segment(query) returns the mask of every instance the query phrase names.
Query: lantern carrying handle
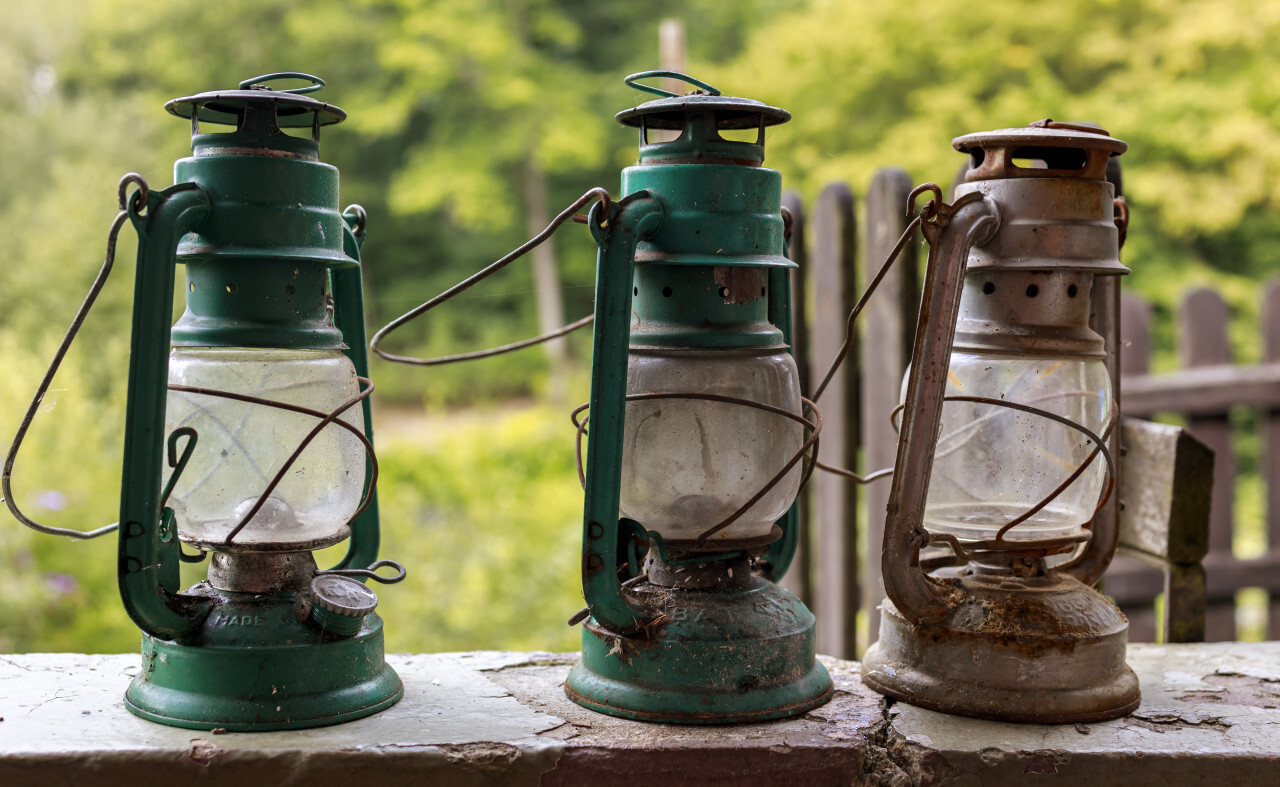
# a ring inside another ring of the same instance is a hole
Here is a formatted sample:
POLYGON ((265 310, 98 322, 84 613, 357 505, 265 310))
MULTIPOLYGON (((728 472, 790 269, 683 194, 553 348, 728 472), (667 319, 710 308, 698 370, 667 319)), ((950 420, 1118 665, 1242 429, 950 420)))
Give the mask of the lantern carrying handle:
POLYGON ((312 83, 302 87, 274 91, 300 95, 316 92, 326 85, 325 81, 319 77, 301 72, 274 72, 241 81, 238 89, 247 90, 256 88, 265 90, 270 89, 265 83, 269 81, 280 79, 299 79, 312 83))
POLYGON ((589 464, 585 476, 582 554, 582 582, 585 601, 595 623, 610 631, 625 634, 642 630, 653 622, 652 612, 628 595, 617 574, 619 544, 620 496, 623 457, 620 436, 625 417, 627 368, 629 343, 616 337, 627 337, 632 311, 633 268, 637 244, 651 237, 662 224, 665 208, 658 198, 643 189, 609 205, 594 204, 587 219, 598 245, 596 291, 590 398, 591 428, 587 435, 589 464))
MULTIPOLYGON (((352 362, 358 377, 369 378, 368 344, 365 323, 362 266, 330 269, 334 324, 341 330, 347 349, 343 352, 352 362)), ((350 521, 351 535, 346 553, 333 570, 358 569, 377 561, 380 545, 380 519, 377 490, 370 482, 376 478, 378 460, 371 449, 366 449, 366 495, 361 507, 350 521)), ((348 257, 360 263, 363 244, 367 238, 367 213, 360 204, 351 204, 343 211, 344 231, 344 250, 348 257)), ((372 441, 374 432, 370 396, 362 399, 363 435, 372 441)))
POLYGON ((678 97, 678 93, 650 85, 639 84, 637 80, 653 78, 667 78, 682 81, 694 86, 712 96, 718 96, 722 94, 718 88, 681 72, 666 70, 649 70, 628 75, 624 80, 625 84, 639 91, 645 92, 665 98, 678 97))
POLYGON ((919 226, 930 246, 906 394, 904 414, 886 515, 882 553, 882 573, 887 594, 902 615, 916 625, 941 620, 959 601, 957 590, 928 576, 920 562, 920 550, 931 542, 923 523, 934 453, 940 432, 947 373, 970 249, 991 241, 1000 227, 1000 215, 995 201, 979 192, 970 192, 949 205, 941 200, 941 190, 933 183, 914 189, 909 204, 913 209, 916 197, 928 192, 934 196, 920 210, 919 226))
POLYGON ((199 184, 187 182, 150 194, 145 215, 138 200, 129 201, 128 217, 138 235, 125 421, 126 432, 120 499, 120 535, 117 573, 121 596, 129 616, 146 633, 157 638, 181 642, 194 635, 213 606, 211 599, 181 592, 179 539, 171 535, 172 520, 161 505, 165 453, 157 438, 164 432, 166 381, 178 245, 184 236, 201 228, 212 213, 212 200, 199 184))

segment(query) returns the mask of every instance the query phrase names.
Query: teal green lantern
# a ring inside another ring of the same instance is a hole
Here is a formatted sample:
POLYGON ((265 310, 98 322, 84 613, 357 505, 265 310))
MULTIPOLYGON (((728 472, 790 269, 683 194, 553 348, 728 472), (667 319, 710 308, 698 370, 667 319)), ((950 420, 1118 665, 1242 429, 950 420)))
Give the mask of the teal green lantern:
POLYGON ((592 379, 588 433, 582 566, 587 612, 583 626, 583 655, 565 683, 569 698, 588 708, 631 719, 696 724, 744 722, 793 716, 821 704, 832 695, 832 680, 815 658, 814 617, 797 598, 775 584, 793 558, 797 541, 794 502, 802 482, 802 456, 817 438, 817 409, 806 409, 789 349, 790 299, 779 172, 764 168, 764 128, 789 120, 788 112, 756 101, 724 96, 707 84, 668 71, 628 76, 627 84, 662 96, 616 116, 640 132, 639 163, 623 171, 621 201, 595 204, 587 220, 599 244, 592 379), (639 78, 673 76, 700 88, 686 96, 636 84, 639 78), (651 141, 650 130, 679 131, 671 141, 651 141))
POLYGON ((170 113, 191 120, 193 156, 176 161, 174 187, 150 192, 138 177, 126 211, 138 239, 119 533, 119 583, 126 610, 143 631, 143 666, 126 692, 127 707, 138 716, 179 727, 249 731, 314 727, 360 718, 390 706, 403 696, 401 680, 384 662, 382 621, 374 612, 378 597, 360 580, 376 578, 379 531, 370 422, 359 250, 365 233, 363 209, 338 210, 338 171, 319 160, 319 128, 345 119, 344 111, 306 95, 325 83, 306 74, 276 74, 245 81, 238 88, 175 99, 165 106, 170 113), (335 569, 319 572, 312 551, 349 539, 348 554, 335 569), (180 588, 179 563, 202 561, 210 556, 208 578, 185 590, 180 588), (186 268, 186 313, 170 326, 178 263, 186 268), (299 78, 312 84, 292 90, 272 90, 263 81, 299 78))

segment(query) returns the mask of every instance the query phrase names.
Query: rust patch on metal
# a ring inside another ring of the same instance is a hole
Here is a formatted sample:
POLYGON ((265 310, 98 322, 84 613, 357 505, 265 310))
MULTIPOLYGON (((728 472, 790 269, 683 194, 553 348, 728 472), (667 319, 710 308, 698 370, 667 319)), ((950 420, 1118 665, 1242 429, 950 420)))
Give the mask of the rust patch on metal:
POLYGON ((727 266, 714 266, 713 276, 720 295, 726 304, 741 304, 758 300, 766 295, 764 276, 758 269, 751 267, 727 266))
POLYGON ((212 146, 201 148, 200 155, 205 156, 223 155, 228 156, 252 156, 291 159, 316 160, 314 155, 261 147, 212 146))

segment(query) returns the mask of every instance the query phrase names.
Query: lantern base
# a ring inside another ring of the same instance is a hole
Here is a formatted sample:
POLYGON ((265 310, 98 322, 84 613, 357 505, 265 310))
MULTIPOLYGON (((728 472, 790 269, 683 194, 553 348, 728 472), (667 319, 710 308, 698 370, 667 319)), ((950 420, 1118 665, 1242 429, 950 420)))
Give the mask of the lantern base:
POLYGON ((883 601, 879 639, 863 657, 863 681, 874 690, 913 705, 947 713, 1003 721, 1038 723, 1090 722, 1120 717, 1136 709, 1140 700, 1137 677, 1125 663, 1128 621, 1106 597, 1069 576, 1051 572, 1039 577, 972 575, 944 581, 957 584, 965 593, 963 601, 937 624, 915 625, 904 619, 888 598, 883 601))
POLYGON ((755 577, 744 588, 730 591, 683 590, 643 583, 630 590, 657 614, 666 615, 647 630, 630 636, 617 634, 588 619, 583 628, 583 653, 564 685, 570 700, 590 709, 626 719, 681 724, 723 724, 760 721, 799 715, 828 701, 833 693, 832 679, 815 657, 815 618, 789 591, 755 577))
POLYGON ((382 621, 375 613, 365 617, 359 632, 349 638, 322 633, 299 619, 295 592, 266 595, 206 590, 220 600, 194 639, 181 643, 143 636, 143 667, 126 692, 126 705, 133 714, 164 724, 191 729, 242 732, 309 728, 336 724, 368 716, 393 705, 404 695, 401 680, 384 661, 382 621))

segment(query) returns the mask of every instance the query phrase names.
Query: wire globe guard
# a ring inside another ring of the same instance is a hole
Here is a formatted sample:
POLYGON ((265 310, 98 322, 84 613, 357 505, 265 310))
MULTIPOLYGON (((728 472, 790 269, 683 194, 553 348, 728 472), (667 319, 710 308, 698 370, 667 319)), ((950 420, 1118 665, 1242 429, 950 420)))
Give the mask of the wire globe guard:
POLYGON ((972 189, 941 210, 943 220, 923 226, 931 248, 907 394, 885 530, 882 567, 888 598, 883 602, 879 638, 863 657, 863 682, 878 692, 913 705, 948 713, 1004 721, 1046 723, 1093 721, 1119 717, 1135 709, 1141 699, 1136 675, 1125 664, 1128 621, 1111 602, 1064 569, 1027 577, 977 573, 945 578, 930 577, 919 564, 919 550, 930 541, 923 522, 935 444, 939 436, 948 365, 960 307, 961 286, 971 250, 995 239, 1005 215, 1019 208, 972 189))

